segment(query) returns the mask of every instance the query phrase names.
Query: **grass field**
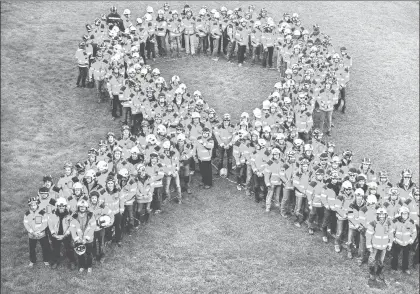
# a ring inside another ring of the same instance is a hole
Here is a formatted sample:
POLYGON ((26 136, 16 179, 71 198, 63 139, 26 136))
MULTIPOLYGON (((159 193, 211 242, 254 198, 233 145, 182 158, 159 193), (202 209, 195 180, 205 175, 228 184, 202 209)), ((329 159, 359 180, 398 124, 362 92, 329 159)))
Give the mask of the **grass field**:
MULTIPOLYGON (((119 133, 119 125, 110 119, 109 106, 96 104, 93 90, 76 88, 77 67, 73 57, 79 40, 84 32, 84 24, 107 12, 112 2, 15 2, 1 1, 1 277, 1 293, 296 293, 419 293, 418 268, 410 278, 390 271, 389 261, 385 269, 388 287, 382 291, 367 287, 367 266, 359 268, 354 261, 347 260, 344 252, 336 255, 331 244, 323 245, 320 235, 309 236, 305 229, 297 229, 275 213, 265 214, 261 208, 236 190, 233 184, 219 179, 212 190, 201 191, 194 185, 194 198, 180 206, 170 204, 161 215, 152 218, 150 225, 123 241, 123 248, 111 248, 102 267, 95 266, 91 277, 72 272, 63 266, 56 271, 44 268, 37 264, 33 271, 25 268, 28 262, 28 246, 23 221, 27 198, 35 194, 44 174, 50 173, 57 178, 66 159, 75 161, 86 157, 88 148, 95 146, 110 129, 119 133)), ((375 169, 386 168, 396 182, 398 173, 405 167, 412 168, 416 183, 419 178, 419 2, 255 2, 258 9, 264 6, 278 16, 286 12, 299 12, 304 24, 318 23, 323 31, 331 35, 334 44, 346 46, 354 62, 348 95, 348 110, 346 114, 334 114, 333 139, 339 148, 351 148, 355 154, 354 161, 366 156, 372 157, 375 169)), ((198 59, 185 59, 157 64, 165 78, 178 74, 192 92, 198 88, 217 112, 229 112, 235 117, 260 105, 267 96, 278 77, 274 72, 250 67, 239 68, 222 60, 217 63, 204 58, 198 59)), ((134 17, 146 8, 143 2, 117 2, 118 9, 130 8, 134 17)), ((248 3, 236 2, 207 1, 208 7, 225 5, 230 9, 248 3)), ((184 2, 169 3, 179 9, 184 2)), ((191 2, 193 9, 203 4, 191 2)), ((158 2, 151 2, 156 9, 158 2)))

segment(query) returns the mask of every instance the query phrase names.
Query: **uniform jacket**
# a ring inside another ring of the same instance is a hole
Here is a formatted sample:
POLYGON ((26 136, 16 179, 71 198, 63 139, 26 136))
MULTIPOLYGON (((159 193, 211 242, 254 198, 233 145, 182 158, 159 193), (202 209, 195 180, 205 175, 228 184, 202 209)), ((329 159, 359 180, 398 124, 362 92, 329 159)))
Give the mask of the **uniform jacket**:
POLYGON ((24 224, 25 228, 28 232, 28 235, 30 239, 40 239, 46 236, 45 233, 45 229, 47 228, 48 224, 48 218, 46 213, 45 210, 42 210, 38 207, 36 211, 29 210, 25 213, 24 220, 24 224))

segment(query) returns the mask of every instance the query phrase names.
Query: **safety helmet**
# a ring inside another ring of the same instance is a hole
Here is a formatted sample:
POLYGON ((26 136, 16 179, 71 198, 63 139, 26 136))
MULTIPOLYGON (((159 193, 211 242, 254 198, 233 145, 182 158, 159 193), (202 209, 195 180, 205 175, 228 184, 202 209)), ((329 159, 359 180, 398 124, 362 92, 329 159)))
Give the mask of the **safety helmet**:
POLYGON ((258 120, 259 121, 255 121, 254 124, 254 126, 255 128, 262 127, 262 122, 258 120))
POLYGON ((128 9, 125 9, 123 12, 124 15, 130 15, 131 13, 132 12, 128 9))
POLYGON ((99 161, 97 165, 98 170, 101 171, 101 172, 109 170, 108 169, 108 163, 105 161, 99 161))
POLYGON ((342 187, 344 189, 352 189, 352 187, 353 187, 351 182, 347 180, 343 182, 342 187))
POLYGON ((299 162, 300 165, 309 165, 309 160, 306 158, 304 158, 302 157, 299 162))
POLYGON ((185 134, 181 133, 182 134, 178 134, 177 137, 177 141, 185 141, 186 139, 186 138, 185 134))
POLYGON ((154 134, 150 134, 146 136, 146 142, 151 144, 154 145, 157 141, 157 140, 154 134))
POLYGON ((219 19, 220 17, 220 16, 219 12, 216 11, 213 16, 215 17, 213 18, 219 19))
POLYGON ((201 118, 201 117, 200 113, 196 112, 192 112, 191 116, 193 119, 196 118, 201 118))
POLYGON ((122 178, 127 178, 129 177, 129 173, 127 169, 126 168, 122 168, 118 173, 122 178))
POLYGON ((273 148, 271 152, 271 155, 279 155, 280 154, 280 150, 277 148, 273 148))
POLYGON ((261 138, 259 139, 258 140, 258 145, 262 148, 266 146, 266 140, 261 138))
POLYGON ((270 133, 271 131, 271 127, 267 125, 263 127, 263 132, 267 132, 270 133))
POLYGON ((376 214, 383 214, 387 215, 388 214, 386 208, 382 207, 381 207, 376 210, 376 214))
POLYGON ((136 20, 136 24, 139 25, 141 25, 143 22, 142 18, 137 18, 136 20))
POLYGON ((149 13, 153 13, 154 12, 153 7, 149 6, 148 6, 146 10, 148 14, 149 13))
POLYGON ((96 174, 95 170, 91 169, 87 170, 84 176, 84 178, 91 177, 93 180, 96 176, 96 174))
POLYGON ((257 28, 261 26, 261 21, 257 20, 256 22, 255 20, 254 27, 255 28, 257 28))
POLYGON ((227 176, 227 169, 226 168, 222 168, 221 170, 220 168, 220 175, 221 177, 226 178, 227 176))
POLYGON ((401 176, 402 178, 407 177, 412 178, 412 171, 409 169, 408 168, 404 169, 401 173, 401 176))
POLYGON ((202 8, 199 10, 199 15, 204 16, 206 14, 206 10, 202 8))
POLYGON ((60 198, 57 198, 55 205, 58 207, 61 206, 67 206, 67 202, 66 198, 62 197, 58 197, 60 198))
POLYGON ((378 186, 376 182, 369 182, 368 184, 367 182, 368 189, 371 190, 375 190, 379 187, 378 186))
POLYGON ((367 198, 366 202, 369 206, 371 204, 375 204, 377 203, 377 199, 376 196, 371 194, 372 195, 368 195, 367 198))
POLYGON ((304 143, 302 139, 297 138, 293 140, 293 145, 298 148, 300 148, 303 144, 304 143))
POLYGON ((164 125, 161 124, 157 126, 157 133, 161 135, 166 134, 167 129, 166 128, 164 125))
POLYGON ((356 197, 357 196, 363 196, 364 194, 364 190, 360 188, 359 188, 357 189, 356 189, 354 193, 356 197))
POLYGON ((88 200, 87 202, 86 200, 82 198, 83 199, 80 199, 77 203, 77 207, 83 207, 88 208, 89 206, 88 200))
POLYGON ((281 140, 285 140, 285 138, 286 138, 284 133, 277 133, 275 139, 275 140, 279 140, 277 141, 281 140))
POLYGON ((313 151, 314 148, 313 147, 311 144, 306 144, 304 145, 304 149, 305 153, 307 151, 313 151))
POLYGON ((159 75, 161 74, 159 69, 158 68, 154 68, 152 71, 152 75, 154 76, 159 75))
POLYGON ((401 217, 403 213, 405 213, 409 214, 410 212, 409 208, 405 206, 401 206, 398 210, 398 213, 401 217))
POLYGON ((131 148, 130 151, 131 154, 139 154, 140 152, 140 151, 138 147, 139 146, 135 146, 131 148))
POLYGON ((265 100, 264 102, 263 100, 263 107, 262 105, 263 110, 269 109, 270 107, 270 101, 269 100, 265 100))
POLYGON ((171 143, 170 145, 170 141, 164 141, 162 145, 163 149, 170 149, 171 143))
POLYGON ((315 173, 317 175, 325 175, 325 170, 321 168, 318 168, 315 173))
POLYGON ((262 117, 262 113, 260 109, 259 108, 255 108, 253 111, 253 115, 257 118, 261 118, 262 117))
POLYGON ((77 243, 76 245, 75 243, 74 249, 77 255, 83 255, 86 251, 86 245, 85 245, 81 243, 77 243))
POLYGON ((74 183, 74 184, 72 188, 73 190, 80 189, 82 190, 83 189, 83 185, 79 182, 78 182, 74 183))
POLYGON ((152 17, 150 14, 146 14, 145 16, 145 20, 149 22, 152 21, 153 18, 152 17))

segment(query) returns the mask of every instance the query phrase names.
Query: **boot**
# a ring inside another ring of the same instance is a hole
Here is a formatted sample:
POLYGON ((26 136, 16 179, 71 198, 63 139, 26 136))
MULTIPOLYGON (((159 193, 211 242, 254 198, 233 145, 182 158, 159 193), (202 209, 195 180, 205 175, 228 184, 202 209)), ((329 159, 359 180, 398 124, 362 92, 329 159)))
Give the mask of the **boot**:
POLYGON ((385 280, 384 276, 382 272, 383 268, 383 266, 378 266, 376 273, 376 274, 379 278, 379 279, 383 281, 385 280))
POLYGON ((376 279, 375 272, 375 266, 369 266, 369 273, 370 271, 369 279, 373 281, 377 280, 376 279))

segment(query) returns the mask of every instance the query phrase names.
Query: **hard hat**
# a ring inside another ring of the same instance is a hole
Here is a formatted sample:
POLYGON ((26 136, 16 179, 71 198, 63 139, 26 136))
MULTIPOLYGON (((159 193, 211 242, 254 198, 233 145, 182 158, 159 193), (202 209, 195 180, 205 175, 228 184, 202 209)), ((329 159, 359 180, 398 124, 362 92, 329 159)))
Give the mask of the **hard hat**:
POLYGON ((164 143, 163 141, 162 147, 165 149, 170 149, 170 144, 171 146, 170 141, 165 141, 164 143))
POLYGON ((263 100, 263 107, 261 108, 265 109, 269 109, 270 107, 270 101, 269 100, 265 100, 264 102, 263 100))
POLYGON ((193 117, 191 118, 201 118, 201 115, 197 112, 193 112, 191 116, 193 117))
POLYGON ((181 133, 182 134, 178 134, 177 137, 177 141, 185 141, 186 139, 186 138, 185 134, 181 133))
POLYGON ((90 169, 88 170, 87 170, 84 176, 84 178, 90 177, 95 178, 96 174, 95 170, 91 169, 90 169))
POLYGON ((367 204, 376 204, 377 202, 377 197, 376 199, 375 195, 368 195, 367 200, 366 199, 367 204))
POLYGON ((342 187, 344 189, 352 189, 352 185, 350 181, 347 180, 343 182, 342 187))
POLYGON ((56 204, 57 208, 59 206, 67 206, 67 202, 66 198, 62 197, 60 197, 56 200, 56 204))
POLYGON ((261 110, 259 108, 255 108, 253 111, 253 115, 257 118, 261 118, 262 116, 261 110))
POLYGON ((258 145, 262 146, 260 147, 265 147, 266 145, 266 140, 261 138, 259 139, 258 140, 258 145))
POLYGON ((128 9, 125 9, 123 12, 124 15, 130 15, 131 13, 132 12, 128 9))
POLYGON ((136 146, 135 146, 130 149, 130 153, 133 153, 131 154, 136 153, 136 154, 140 153, 140 151, 138 147, 136 146))
POLYGON ((149 6, 148 6, 146 10, 148 14, 149 13, 153 13, 154 12, 153 7, 149 6))
POLYGON ((128 177, 129 175, 129 173, 127 169, 126 168, 122 168, 118 173, 120 176, 124 177, 128 177))
POLYGON ((358 195, 362 195, 363 197, 364 193, 364 190, 360 188, 359 188, 355 190, 355 195, 357 196, 358 195))

